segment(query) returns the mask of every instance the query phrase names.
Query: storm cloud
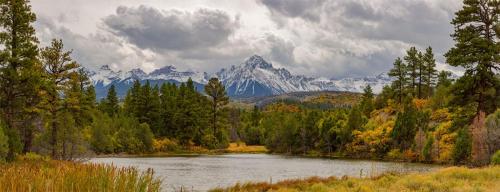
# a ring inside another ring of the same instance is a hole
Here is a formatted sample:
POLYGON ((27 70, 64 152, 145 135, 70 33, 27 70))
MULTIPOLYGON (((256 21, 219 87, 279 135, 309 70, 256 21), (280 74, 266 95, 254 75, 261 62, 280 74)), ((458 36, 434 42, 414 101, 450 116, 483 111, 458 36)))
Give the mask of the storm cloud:
POLYGON ((454 28, 449 23, 462 4, 456 0, 326 0, 260 0, 238 1, 229 0, 211 1, 187 0, 183 1, 163 0, 150 0, 138 2, 134 0, 117 0, 99 1, 79 0, 49 0, 51 6, 42 1, 33 1, 33 8, 38 17, 35 27, 41 42, 47 44, 51 38, 62 38, 68 49, 73 49, 74 57, 83 65, 93 69, 106 64, 117 70, 128 70, 134 68, 141 68, 147 72, 166 65, 174 65, 181 70, 188 70, 214 72, 222 68, 240 64, 251 55, 258 54, 278 67, 284 67, 296 74, 334 78, 357 76, 375 75, 390 69, 395 58, 404 55, 406 49, 412 46, 422 49, 432 45, 440 69, 449 68, 444 62, 443 54, 452 46, 453 42, 450 36, 454 28))
POLYGON ((226 13, 220 10, 200 9, 194 12, 190 12, 175 10, 162 11, 157 9, 140 5, 136 8, 121 6, 116 9, 116 13, 103 19, 105 24, 116 34, 125 38, 136 45, 141 48, 177 50, 195 49, 201 47, 207 47, 216 46, 228 40, 229 36, 233 34, 238 27, 238 20, 232 18, 226 13))

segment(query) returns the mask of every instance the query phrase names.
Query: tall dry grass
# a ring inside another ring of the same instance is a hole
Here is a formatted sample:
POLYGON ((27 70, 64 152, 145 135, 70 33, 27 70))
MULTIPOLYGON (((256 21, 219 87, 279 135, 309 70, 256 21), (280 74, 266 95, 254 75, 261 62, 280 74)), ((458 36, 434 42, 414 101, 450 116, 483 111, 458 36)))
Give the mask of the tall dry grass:
POLYGON ((160 187, 161 181, 153 177, 153 172, 151 169, 141 174, 136 168, 118 168, 110 165, 96 164, 87 164, 63 161, 20 161, 7 164, 0 164, 0 191, 38 192, 79 191, 97 191, 110 192, 114 191, 127 192, 137 191, 148 192, 160 191, 160 187))
POLYGON ((385 174, 380 176, 369 178, 337 178, 333 177, 327 178, 323 178, 313 177, 308 179, 298 180, 290 180, 282 181, 274 184, 264 183, 254 183, 238 184, 229 188, 221 188, 210 190, 214 192, 229 191, 227 192, 246 191, 258 192, 265 191, 278 191, 283 192, 294 191, 309 191, 313 192, 330 191, 342 192, 357 191, 369 192, 376 191, 420 191, 439 192, 458 191, 462 192, 473 191, 496 192, 500 191, 500 166, 472 169, 461 167, 456 167, 446 168, 433 172, 427 173, 397 174, 385 174))

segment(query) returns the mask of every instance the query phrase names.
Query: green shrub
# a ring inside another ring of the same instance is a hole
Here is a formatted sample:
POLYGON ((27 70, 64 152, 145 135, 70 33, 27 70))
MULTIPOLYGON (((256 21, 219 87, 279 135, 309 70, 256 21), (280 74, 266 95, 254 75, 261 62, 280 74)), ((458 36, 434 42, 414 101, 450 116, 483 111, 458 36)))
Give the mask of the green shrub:
POLYGON ((434 142, 434 138, 431 134, 431 136, 429 136, 424 147, 422 153, 424 162, 425 161, 432 161, 432 147, 434 142))
POLYGON ((403 155, 399 149, 393 149, 387 153, 387 158, 392 159, 402 159, 403 155))
POLYGON ((177 141, 172 139, 164 138, 160 138, 156 139, 153 139, 153 150, 156 152, 167 152, 176 151, 180 149, 180 146, 179 146, 177 141))
POLYGON ((458 133, 452 155, 454 163, 456 164, 460 164, 465 163, 468 161, 471 154, 471 139, 469 134, 466 128, 462 128, 458 133))
POLYGON ((36 153, 30 152, 27 153, 23 155, 20 155, 16 157, 16 160, 21 161, 49 161, 50 159, 51 158, 47 156, 43 156, 36 153))
POLYGON ((495 151, 497 152, 493 154, 491 160, 491 164, 496 165, 500 165, 500 150, 497 150, 499 151, 495 151))

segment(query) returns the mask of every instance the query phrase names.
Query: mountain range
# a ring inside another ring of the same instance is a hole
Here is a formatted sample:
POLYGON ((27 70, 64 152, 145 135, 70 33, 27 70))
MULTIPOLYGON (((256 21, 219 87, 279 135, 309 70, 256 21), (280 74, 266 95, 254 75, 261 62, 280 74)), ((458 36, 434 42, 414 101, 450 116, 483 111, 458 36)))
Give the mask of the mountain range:
POLYGON ((286 93, 316 91, 335 91, 362 92, 367 85, 371 86, 375 93, 380 92, 384 86, 390 84, 391 79, 385 72, 375 76, 370 76, 359 78, 353 78, 331 79, 321 77, 315 78, 291 74, 286 68, 276 68, 270 63, 264 60, 261 56, 254 55, 249 58, 239 65, 234 65, 228 68, 224 68, 214 74, 210 74, 203 72, 183 71, 179 71, 173 66, 168 66, 155 70, 150 73, 146 73, 140 69, 134 69, 126 72, 120 71, 113 71, 109 66, 105 65, 94 71, 89 71, 90 77, 96 89, 97 98, 104 98, 110 85, 115 85, 118 96, 123 98, 135 80, 139 80, 142 84, 148 81, 154 85, 169 82, 178 84, 182 82, 186 82, 190 77, 193 80, 198 91, 203 91, 203 87, 211 77, 216 77, 225 85, 228 95, 233 98, 242 98, 263 96, 276 95, 286 93))

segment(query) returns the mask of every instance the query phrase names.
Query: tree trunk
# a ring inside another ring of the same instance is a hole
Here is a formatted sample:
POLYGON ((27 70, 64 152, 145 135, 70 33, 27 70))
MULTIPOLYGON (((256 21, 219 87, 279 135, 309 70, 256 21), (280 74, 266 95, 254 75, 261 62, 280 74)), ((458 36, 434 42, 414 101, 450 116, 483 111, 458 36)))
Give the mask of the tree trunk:
POLYGON ((479 114, 475 116, 472 123, 470 126, 470 130, 472 138, 472 149, 471 153, 472 159, 474 164, 479 165, 483 165, 489 162, 489 151, 488 146, 486 142, 487 137, 488 137, 486 128, 485 123, 485 113, 482 111, 480 111, 479 114))
POLYGON ((218 102, 216 97, 214 97, 213 100, 213 120, 212 118, 213 124, 213 133, 215 137, 216 134, 216 127, 217 111, 217 102, 218 102))

